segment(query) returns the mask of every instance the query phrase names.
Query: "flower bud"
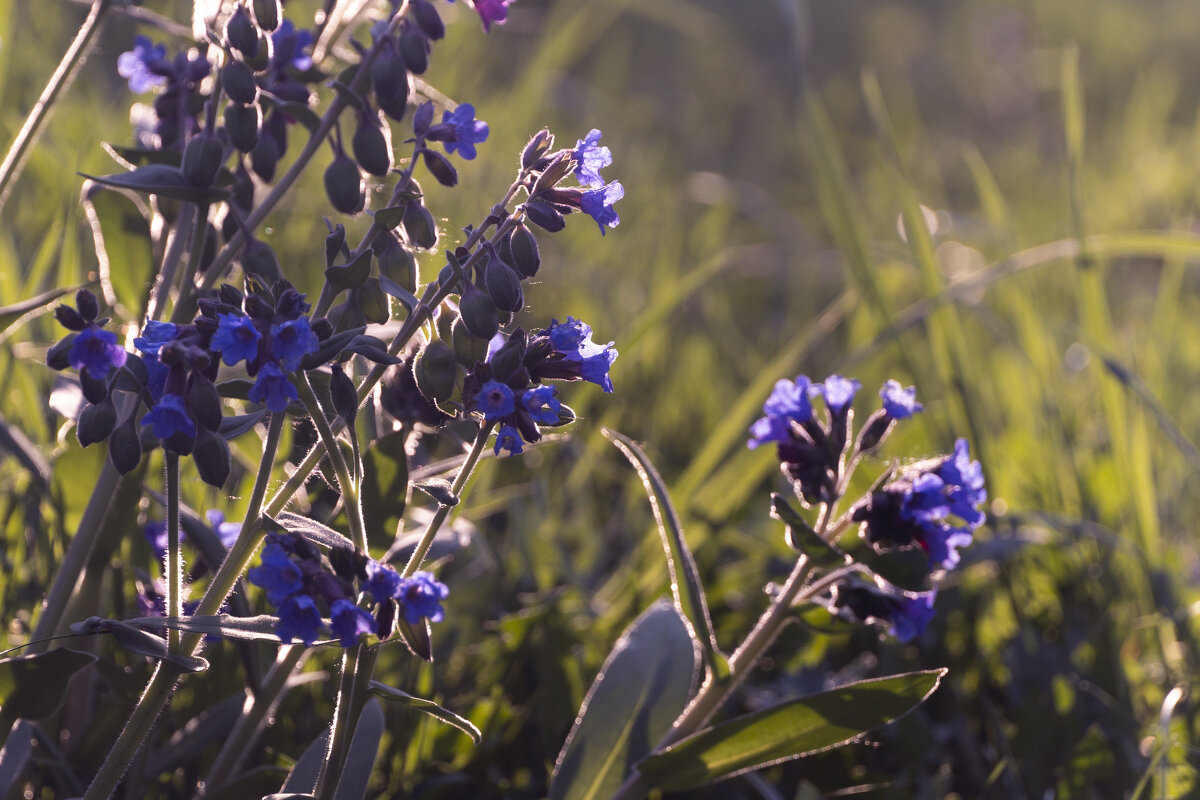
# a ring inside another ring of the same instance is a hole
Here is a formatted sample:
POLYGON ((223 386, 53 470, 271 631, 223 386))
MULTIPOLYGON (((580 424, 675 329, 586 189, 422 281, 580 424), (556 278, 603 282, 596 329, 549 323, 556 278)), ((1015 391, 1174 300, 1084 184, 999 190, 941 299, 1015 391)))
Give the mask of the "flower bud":
POLYGON ((565 221, 561 213, 548 204, 537 201, 530 201, 523 206, 528 219, 549 232, 556 232, 565 228, 565 221))
POLYGON ((437 233, 433 218, 429 211, 424 207, 418 199, 414 198, 407 203, 402 220, 402 225, 411 243, 418 247, 429 250, 437 245, 437 233))
POLYGON ((489 362, 495 379, 504 382, 516 371, 521 368, 524 351, 524 345, 522 340, 515 336, 511 338, 495 352, 489 362))
POLYGON ((192 187, 207 187, 211 186, 224 160, 224 149, 219 139, 208 133, 198 133, 190 139, 183 154, 181 170, 185 179, 192 187))
POLYGON ((443 186, 454 187, 458 181, 457 171, 448 158, 439 152, 425 148, 422 153, 427 168, 443 186))
POLYGON ((48 367, 55 370, 61 370, 65 369, 70 365, 69 358, 69 352, 76 338, 75 334, 70 334, 49 348, 46 357, 46 362, 48 367))
POLYGON ((391 315, 389 297, 382 289, 378 278, 371 277, 352 291, 352 300, 362 313, 363 317, 370 323, 383 324, 389 321, 391 315))
POLYGON ((497 255, 493 255, 489 258, 484 274, 484 284, 488 293, 498 309, 502 311, 515 312, 520 310, 523 306, 523 295, 520 279, 514 270, 506 264, 497 255))
POLYGON ((890 432, 895 420, 888 415, 881 409, 872 414, 863 425, 857 442, 856 449, 859 453, 866 453, 877 447, 886 437, 890 432))
POLYGON ((140 462, 142 454, 142 446, 138 427, 136 423, 136 413, 131 413, 126 421, 115 429, 109 438, 108 449, 109 458, 119 473, 123 475, 127 474, 137 467, 140 462))
POLYGON ((377 242, 382 241, 384 245, 376 250, 379 266, 380 274, 390 279, 409 292, 414 294, 419 281, 419 269, 414 255, 395 239, 393 235, 385 232, 377 242))
POLYGON ((397 48, 408 70, 413 73, 419 75, 423 74, 428 67, 429 41, 419 28, 408 27, 401 34, 397 43, 397 48))
POLYGON ((228 444, 222 436, 201 426, 198 430, 192 454, 197 471, 204 482, 217 488, 221 488, 229 476, 231 460, 228 444))
POLYGON ((544 128, 533 136, 522 151, 521 158, 521 165, 523 169, 529 169, 535 166, 542 157, 553 146, 554 136, 548 129, 544 128))
POLYGON ((281 12, 279 0, 252 0, 251 7, 253 18, 260 29, 269 32, 276 30, 280 23, 281 12))
POLYGON ((94 404, 100 403, 108 397, 108 393, 105 376, 93 376, 86 367, 80 371, 79 376, 82 393, 87 401, 94 404))
POLYGON ((85 322, 94 322, 97 318, 99 314, 99 309, 98 302, 94 294, 90 291, 86 289, 81 289, 76 292, 75 301, 79 314, 85 322))
POLYGON ((498 330, 499 324, 497 308, 492 299, 485 293, 477 288, 472 283, 467 283, 459 304, 461 318, 467 329, 472 335, 485 340, 490 340, 498 330))
POLYGON ((269 183, 273 181, 278 161, 281 155, 281 151, 272 136, 259 136, 257 144, 249 153, 252 171, 265 182, 269 183))
POLYGON ((425 397, 435 403, 447 400, 452 396, 457 378, 458 370, 454 354, 450 347, 443 343, 435 340, 427 345, 419 354, 414 365, 414 377, 418 388, 425 397))
POLYGON ((228 97, 236 103, 247 104, 253 103, 257 97, 258 90, 252 70, 243 63, 236 60, 232 60, 223 67, 221 74, 221 86, 228 97))
POLYGON ((219 430, 222 418, 222 401, 214 384, 202 375, 194 373, 190 376, 187 404, 193 418, 203 427, 213 431, 219 430))
POLYGON ((388 599, 378 604, 375 616, 377 635, 381 641, 386 641, 393 635, 396 616, 397 604, 395 600, 391 599, 388 599))
POLYGON ((324 173, 324 181, 327 195, 335 209, 344 214, 357 214, 363 210, 365 203, 365 196, 360 172, 355 162, 343 153, 338 153, 324 173))
POLYGON ((232 144, 241 152, 249 152, 255 149, 259 139, 259 129, 262 121, 261 112, 258 106, 253 104, 241 104, 233 102, 226 105, 223 116, 225 130, 232 144))
POLYGON ((282 272, 277 258, 272 248, 268 244, 255 240, 248 243, 243 250, 240 260, 244 271, 248 274, 255 274, 270 282, 277 280, 282 277, 282 272))
POLYGON ((86 406, 81 413, 76 426, 76 435, 81 446, 85 448, 94 443, 107 439, 113 431, 116 420, 115 406, 110 398, 105 397, 100 403, 86 406))
POLYGON ((473 367, 478 362, 483 362, 486 358, 488 346, 488 341, 471 336, 461 319, 456 319, 451 328, 451 343, 458 363, 469 369, 473 367))
POLYGON ((540 265, 540 255, 536 238, 524 224, 518 224, 508 241, 512 259, 511 264, 523 278, 530 278, 536 275, 540 265))
POLYGON ((370 67, 370 75, 378 106, 391 118, 399 122, 406 110, 409 93, 409 84, 408 75, 402 59, 390 43, 380 43, 380 49, 370 67))
POLYGON ((413 0, 410 9, 413 18, 424 34, 431 40, 439 40, 445 36, 445 25, 433 4, 424 0, 413 0))
POLYGON ((56 306, 53 313, 56 319, 61 325, 69 330, 78 332, 83 330, 88 325, 76 308, 63 304, 56 306))
POLYGON ((348 425, 353 425, 355 421, 359 404, 357 392, 353 382, 345 373, 340 365, 334 363, 330 383, 330 394, 334 409, 345 420, 348 425))
POLYGON ((385 129, 374 115, 362 114, 359 118, 357 127, 352 142, 352 149, 356 161, 367 173, 377 176, 386 176, 392 167, 391 145, 385 129))
POLYGON ((234 12, 228 19, 226 29, 226 38, 230 46, 241 53, 248 59, 254 59, 258 54, 260 45, 258 28, 244 6, 238 5, 234 12))
POLYGON ((432 123, 434 112, 432 101, 427 101, 418 108, 413 117, 413 124, 414 134, 419 137, 423 137, 427 134, 432 123))

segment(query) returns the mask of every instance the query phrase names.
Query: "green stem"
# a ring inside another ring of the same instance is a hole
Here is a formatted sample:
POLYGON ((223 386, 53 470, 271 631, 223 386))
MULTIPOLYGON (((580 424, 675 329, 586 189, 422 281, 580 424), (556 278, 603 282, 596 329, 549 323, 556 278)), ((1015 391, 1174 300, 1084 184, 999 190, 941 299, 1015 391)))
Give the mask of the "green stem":
MULTIPOLYGON (((182 616, 182 555, 180 545, 179 512, 180 494, 179 455, 172 452, 165 452, 166 474, 166 502, 168 543, 166 572, 168 576, 166 604, 168 616, 178 618, 182 616)), ((171 628, 168 632, 169 652, 179 652, 180 632, 171 628)))
POLYGON ((363 516, 358 490, 333 431, 316 396, 306 373, 299 371, 299 392, 301 399, 314 423, 334 468, 343 498, 352 539, 357 549, 364 553, 368 552, 363 516))
POLYGON ((197 212, 195 204, 184 202, 172 231, 167 249, 150 300, 147 318, 151 320, 158 320, 163 313, 174 282, 179 263, 186 249, 187 238, 183 232, 190 229, 197 212))
POLYGON ((0 211, 4 207, 13 186, 21 173, 29 150, 36 140, 43 125, 47 121, 60 94, 69 86, 85 58, 106 14, 112 6, 112 0, 95 0, 87 17, 21 128, 0 165, 0 211))
POLYGON ((330 800, 333 796, 344 760, 349 741, 353 732, 349 725, 357 675, 357 665, 358 657, 362 644, 344 650, 342 672, 329 747, 314 794, 318 800, 330 800))
POLYGON ((207 238, 208 204, 197 205, 188 253, 186 271, 180 284, 179 295, 172 309, 171 321, 177 324, 186 323, 195 313, 195 275, 198 270, 207 238))

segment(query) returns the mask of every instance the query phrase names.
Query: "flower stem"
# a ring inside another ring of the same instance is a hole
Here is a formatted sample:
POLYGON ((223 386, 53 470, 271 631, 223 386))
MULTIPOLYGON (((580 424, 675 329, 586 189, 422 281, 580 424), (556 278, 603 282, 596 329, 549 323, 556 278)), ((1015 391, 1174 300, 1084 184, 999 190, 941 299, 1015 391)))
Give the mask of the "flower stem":
POLYGON ((346 649, 343 656, 342 671, 329 747, 314 794, 318 800, 330 800, 336 788, 346 750, 353 732, 349 725, 357 675, 358 655, 363 645, 359 644, 346 649))
POLYGON ((344 458, 342 450, 318 400, 306 373, 300 370, 299 393, 304 404, 317 429, 336 474, 341 491, 353 542, 358 550, 364 553, 368 552, 365 528, 359 492, 344 458))
MULTIPOLYGON (((179 513, 180 493, 179 456, 173 452, 165 452, 167 529, 168 539, 166 572, 168 577, 166 603, 168 616, 178 618, 182 616, 182 555, 180 545, 179 513)), ((180 632, 175 629, 168 629, 169 652, 179 652, 180 632)))

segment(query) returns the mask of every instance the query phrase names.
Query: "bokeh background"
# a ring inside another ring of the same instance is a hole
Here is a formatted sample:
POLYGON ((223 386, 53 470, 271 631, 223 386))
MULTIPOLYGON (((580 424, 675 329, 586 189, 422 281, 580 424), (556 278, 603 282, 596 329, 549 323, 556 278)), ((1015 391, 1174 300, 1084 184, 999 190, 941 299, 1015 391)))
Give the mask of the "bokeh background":
MULTIPOLYGON (((418 715, 393 709, 371 790, 379 797, 539 797, 586 688, 621 630, 668 587, 646 495, 627 463, 598 432, 606 425, 641 441, 672 489, 710 596, 720 644, 732 649, 765 603, 762 585, 787 575, 790 553, 768 511, 770 492, 785 490, 769 448, 748 452, 744 434, 776 379, 841 373, 862 379, 861 416, 887 377, 915 384, 927 411, 888 442, 888 457, 929 456, 967 435, 989 478, 990 520, 938 596, 938 617, 924 637, 902 646, 813 609, 801 612, 735 703, 743 710, 860 677, 947 665, 951 675, 927 705, 863 742, 722 784, 711 797, 1046 798, 1183 797, 1196 790, 1197 538, 1200 341, 1197 312, 1200 14, 1184 0, 1008 2, 518 0, 489 36, 462 3, 442 6, 449 28, 424 79, 455 102, 472 102, 492 133, 453 191, 426 186, 447 245, 505 192, 526 138, 545 125, 567 146, 598 126, 626 190, 619 227, 603 235, 585 220, 542 242, 543 266, 528 294, 527 325, 580 316, 620 349, 611 396, 568 386, 567 399, 582 416, 570 439, 482 469, 461 513, 475 528, 471 543, 440 570, 452 592, 431 669, 398 652, 379 661, 398 686, 436 698, 484 730, 480 747, 418 715)), ((59 108, 0 220, 0 303, 83 280, 97 267, 76 174, 117 171, 99 143, 130 144, 130 95, 114 64, 138 32, 181 44, 145 23, 115 18, 59 108)), ((6 331, 0 344, 0 414, 55 466, 47 482, 11 451, 0 462, 0 644, 22 642, 103 454, 79 449, 69 426, 46 402, 54 377, 39 359, 59 333, 45 317, 6 331)), ((0 140, 10 141, 86 12, 74 3, 12 0, 0 6, 0 140)), ((323 269, 321 159, 300 190, 269 219, 267 236, 289 277, 315 292, 323 269)), ((237 659, 214 657, 214 669, 181 690, 151 749, 162 797, 180 790, 216 749, 164 761, 168 734, 241 685, 237 659)), ((256 780, 231 797, 269 791, 331 712, 327 683, 293 689, 264 740, 256 780)), ((154 570, 138 526, 158 510, 137 498, 92 566, 99 578, 78 616, 127 609, 136 568, 154 570)), ((89 741, 62 743, 74 763, 95 763, 123 714, 97 717, 89 741)), ((115 709, 133 700, 147 667, 131 657, 126 676, 106 676, 103 696, 115 709)), ((188 503, 235 513, 240 502, 195 485, 188 503)), ((146 1, 145 7, 186 23, 191 4, 146 1)), ((286 13, 303 25, 315 4, 289 2, 286 13)), ((46 781, 44 797, 70 796, 65 779, 46 781)), ((332 656, 320 655, 308 669, 332 669, 332 656)))

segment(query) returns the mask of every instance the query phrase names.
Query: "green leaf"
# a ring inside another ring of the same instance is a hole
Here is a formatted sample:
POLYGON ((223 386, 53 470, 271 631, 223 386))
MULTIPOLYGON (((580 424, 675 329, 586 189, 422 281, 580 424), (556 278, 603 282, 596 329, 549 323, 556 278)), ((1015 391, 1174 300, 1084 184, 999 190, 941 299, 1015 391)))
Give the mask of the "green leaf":
POLYGON ((367 249, 351 262, 347 264, 331 266, 325 270, 325 277, 333 287, 339 290, 356 288, 364 284, 369 276, 372 260, 372 251, 367 249))
POLYGON ((259 96, 266 104, 278 110, 302 124, 309 132, 313 132, 320 126, 321 118, 307 104, 296 101, 284 100, 268 92, 260 90, 259 96))
MULTIPOLYGON (((89 634, 110 633, 121 647, 127 651, 165 662, 184 672, 200 672, 208 669, 209 664, 205 658, 179 653, 170 653, 166 639, 143 630, 125 622, 97 617, 91 617, 86 620, 71 625, 70 630, 77 634, 89 634)), ((167 618, 156 619, 161 627, 167 618)))
POLYGON ((378 696, 420 711, 438 720, 456 728, 469 736, 476 745, 481 741, 481 734, 477 727, 468 720, 429 700, 416 697, 400 690, 386 685, 377 681, 371 681, 369 691, 378 696))
POLYGON ((817 567, 825 569, 844 566, 850 562, 849 557, 839 549, 829 544, 814 531, 811 527, 787 502, 782 495, 775 493, 771 496, 772 501, 771 516, 783 522, 787 527, 787 542, 792 549, 808 557, 811 563, 817 567))
POLYGON ((219 431, 220 435, 226 439, 233 439, 252 429, 259 422, 265 418, 268 412, 265 408, 255 412, 242 415, 234 415, 222 418, 219 431))
POLYGON ((3 711, 3 716, 10 721, 16 718, 39 719, 55 712, 62 703, 69 680, 75 673, 96 661, 97 657, 93 654, 58 648, 46 652, 4 659, 0 659, 0 707, 3 711))
POLYGON ((902 716, 927 698, 937 687, 946 670, 939 669, 907 673, 849 684, 830 691, 790 701, 707 728, 664 751, 650 756, 636 766, 651 788, 667 791, 685 791, 707 783, 851 742, 871 730, 902 716))
POLYGON ((125 624, 139 628, 152 630, 165 627, 186 632, 220 636, 224 638, 255 641, 269 641, 275 644, 281 644, 279 637, 275 632, 275 627, 278 623, 278 618, 270 615, 259 615, 251 617, 239 617, 223 615, 180 617, 146 617, 126 620, 125 624))
POLYGON ((196 187, 189 184, 179 168, 163 164, 150 164, 138 167, 131 171, 104 176, 94 176, 83 173, 76 173, 83 177, 107 187, 132 190, 139 193, 167 197, 183 201, 201 204, 212 203, 225 199, 230 193, 226 190, 210 187, 196 187))
POLYGON ((380 286, 387 294, 400 301, 410 313, 419 303, 416 297, 390 278, 381 274, 379 277, 380 286))
POLYGON ((632 440, 618 432, 605 428, 601 431, 625 455, 639 475, 650 501, 667 559, 673 596, 677 606, 688 621, 702 651, 705 663, 711 675, 722 680, 729 676, 727 659, 717 646, 704 592, 694 560, 685 538, 680 520, 661 477, 642 449, 632 440))
POLYGON ((602 666, 583 703, 575 723, 558 758, 549 793, 550 800, 596 800, 613 795, 633 767, 667 733, 689 699, 698 670, 697 645, 679 611, 664 599, 655 603, 624 632, 602 666))
POLYGON ((329 746, 330 731, 327 727, 306 749, 294 765, 281 789, 283 796, 304 796, 303 792, 314 792, 323 763, 324 756, 329 746))
POLYGON ((290 532, 299 534, 314 543, 330 549, 354 549, 353 542, 343 534, 310 518, 290 512, 281 512, 272 521, 278 526, 290 532))
POLYGON ((123 307, 128 315, 140 317, 148 298, 151 284, 157 271, 153 251, 150 227, 144 208, 139 206, 140 202, 120 192, 110 191, 98 185, 89 185, 85 190, 81 201, 90 227, 99 268, 100 285, 107 303, 123 307))
POLYGON ((65 295, 73 293, 80 287, 74 287, 60 288, 45 292, 23 301, 0 307, 0 333, 27 315, 34 315, 46 309, 49 305, 65 295))
POLYGON ((365 796, 381 738, 385 728, 385 719, 379 701, 372 699, 363 706, 347 755, 333 800, 360 800, 365 796))
POLYGON ((374 547, 385 549, 393 542, 398 521, 405 511, 408 489, 408 467, 404 433, 396 432, 380 437, 363 452, 363 474, 361 493, 364 518, 369 543, 374 547))

